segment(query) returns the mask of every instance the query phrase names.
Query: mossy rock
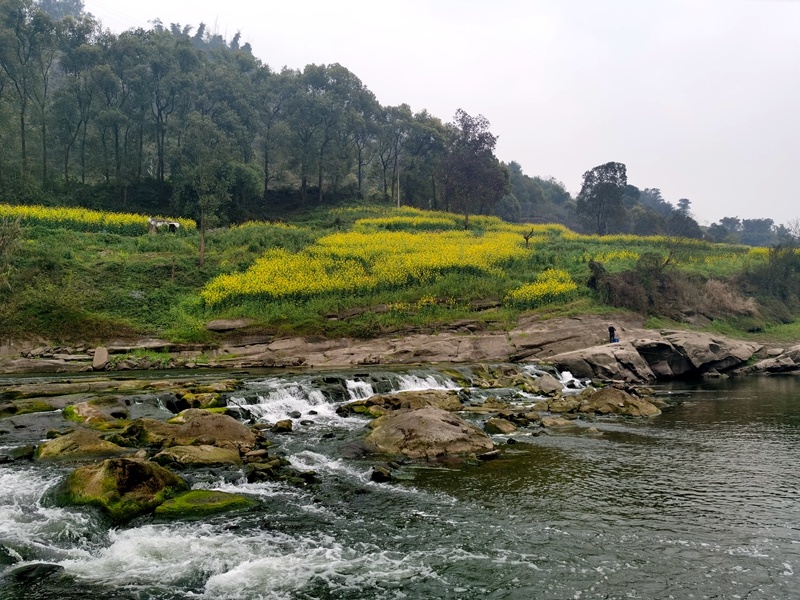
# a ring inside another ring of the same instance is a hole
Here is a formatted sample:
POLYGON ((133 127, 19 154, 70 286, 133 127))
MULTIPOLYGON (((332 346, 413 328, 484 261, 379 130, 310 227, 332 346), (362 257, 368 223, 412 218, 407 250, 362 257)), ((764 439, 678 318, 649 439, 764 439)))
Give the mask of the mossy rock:
POLYGON ((256 501, 245 496, 220 491, 206 490, 193 490, 166 501, 155 509, 155 516, 170 519, 186 519, 199 518, 218 513, 248 509, 256 505, 256 501))
POLYGON ((135 458, 115 458, 106 460, 100 463, 81 467, 72 471, 54 493, 54 501, 60 506, 79 505, 92 505, 101 508, 114 523, 123 523, 138 516, 151 512, 163 502, 188 489, 188 484, 179 476, 153 462, 135 458))
POLYGON ((241 385, 240 381, 235 379, 229 379, 225 380, 221 380, 208 383, 199 384, 194 387, 192 391, 196 393, 212 393, 229 392, 234 391, 240 387, 241 385))
POLYGON ((106 398, 97 398, 67 406, 64 410, 64 414, 65 418, 72 421, 81 422, 94 426, 107 426, 110 424, 119 425, 119 422, 128 419, 129 413, 124 400, 118 397, 108 397, 106 398))
POLYGON ((236 466, 241 466, 242 462, 238 451, 230 448, 224 448, 208 445, 199 445, 195 446, 175 446, 164 449, 153 457, 154 462, 164 465, 197 466, 215 466, 219 465, 236 466))
POLYGON ((16 406, 16 415, 45 412, 49 412, 57 410, 61 408, 58 404, 43 398, 35 398, 33 399, 20 400, 13 402, 16 406))
POLYGON ((105 458, 130 453, 130 449, 125 448, 104 439, 98 432, 83 428, 79 428, 72 432, 50 440, 41 444, 38 448, 37 459, 42 461, 53 460, 76 460, 105 458))
POLYGON ((182 395, 181 399, 188 404, 191 408, 210 409, 225 408, 225 401, 220 393, 214 392, 188 392, 182 395))

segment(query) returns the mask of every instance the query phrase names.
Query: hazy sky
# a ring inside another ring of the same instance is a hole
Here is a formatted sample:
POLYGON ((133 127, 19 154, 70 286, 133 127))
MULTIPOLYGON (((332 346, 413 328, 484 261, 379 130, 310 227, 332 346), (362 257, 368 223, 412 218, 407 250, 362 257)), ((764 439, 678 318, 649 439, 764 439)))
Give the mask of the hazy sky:
POLYGON ((518 161, 527 175, 554 176, 576 194, 584 172, 607 161, 625 162, 630 184, 661 189, 664 198, 673 203, 688 197, 697 220, 708 225, 724 216, 773 219, 780 224, 800 216, 800 0, 136 0, 85 0, 85 8, 116 33, 132 27, 149 27, 152 20, 196 26, 202 21, 229 40, 238 30, 260 60, 274 68, 339 63, 359 77, 383 105, 409 104, 415 112, 423 109, 448 122, 459 108, 487 117, 498 140, 497 155, 503 161, 518 161))

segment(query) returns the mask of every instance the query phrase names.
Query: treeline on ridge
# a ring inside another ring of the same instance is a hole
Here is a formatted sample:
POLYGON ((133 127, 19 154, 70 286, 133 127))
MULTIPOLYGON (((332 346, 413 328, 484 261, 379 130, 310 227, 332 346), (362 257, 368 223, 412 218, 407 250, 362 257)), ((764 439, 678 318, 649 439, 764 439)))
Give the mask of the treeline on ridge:
POLYGON ((594 197, 586 179, 605 165, 585 172, 582 192, 575 199, 556 179, 526 176, 518 162, 501 163, 494 154, 496 140, 486 118, 459 110, 449 123, 423 110, 415 112, 407 105, 383 106, 358 77, 339 63, 276 71, 260 61, 238 33, 228 41, 201 22, 197 27, 154 21, 150 29, 138 28, 114 34, 84 10, 82 0, 0 0, 0 202, 19 204, 75 205, 104 210, 183 216, 197 219, 201 226, 277 218, 299 206, 329 204, 344 200, 359 199, 438 210, 497 215, 514 222, 556 222, 589 233, 667 234, 760 245, 775 243, 784 232, 769 219, 724 218, 704 231, 691 216, 689 199, 682 198, 675 207, 655 188, 638 188, 617 177, 613 197, 594 197), (608 213, 598 220, 597 203, 608 213))

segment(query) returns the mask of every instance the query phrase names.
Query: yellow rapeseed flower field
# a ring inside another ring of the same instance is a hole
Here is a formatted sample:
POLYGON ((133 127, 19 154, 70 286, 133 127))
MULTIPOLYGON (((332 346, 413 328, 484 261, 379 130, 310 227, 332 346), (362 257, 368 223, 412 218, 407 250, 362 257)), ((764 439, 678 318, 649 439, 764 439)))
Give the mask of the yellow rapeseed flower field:
POLYGON ((321 238, 312 246, 300 252, 292 253, 279 249, 269 250, 246 272, 221 275, 209 282, 201 294, 206 303, 213 305, 232 298, 253 297, 278 298, 297 296, 309 297, 317 294, 367 291, 429 281, 442 274, 455 271, 475 271, 503 276, 502 267, 504 263, 525 255, 524 241, 520 236, 504 232, 489 232, 481 236, 465 231, 424 232, 384 231, 373 233, 351 231, 332 234, 321 238))
MULTIPOLYGON (((98 211, 76 207, 47 207, 39 205, 14 205, 0 204, 0 218, 20 218, 23 224, 39 224, 51 227, 59 227, 72 230, 96 232, 107 231, 111 233, 130 235, 138 235, 149 232, 148 216, 138 214, 98 211)), ((193 219, 154 217, 155 218, 176 221, 186 230, 192 230, 197 227, 193 219)))
POLYGON ((527 284, 513 290, 506 296, 506 303, 517 308, 534 308, 551 302, 567 300, 573 296, 577 290, 577 285, 568 273, 562 270, 554 269, 548 269, 538 275, 533 283, 527 284))

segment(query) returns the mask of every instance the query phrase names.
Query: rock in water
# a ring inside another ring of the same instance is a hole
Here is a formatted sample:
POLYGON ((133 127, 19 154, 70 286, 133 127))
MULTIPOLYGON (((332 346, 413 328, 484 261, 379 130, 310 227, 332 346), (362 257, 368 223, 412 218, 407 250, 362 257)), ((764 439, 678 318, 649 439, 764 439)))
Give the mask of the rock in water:
POLYGON ((484 430, 489 434, 510 434, 517 430, 517 427, 512 423, 506 419, 495 417, 487 420, 484 426, 484 430))
POLYGON ((235 466, 241 466, 241 459, 238 451, 230 448, 223 448, 207 445, 199 445, 195 446, 177 446, 166 448, 154 456, 153 460, 162 465, 201 466, 216 466, 220 465, 235 466))
POLYGON ((205 516, 229 511, 242 510, 255 506, 257 501, 242 495, 213 490, 193 490, 166 501, 155 509, 156 516, 164 518, 201 518, 205 516))
POLYGON ((637 397, 615 388, 606 388, 596 392, 586 398, 579 408, 581 413, 615 414, 633 416, 655 416, 661 414, 660 410, 654 405, 646 400, 637 397))
POLYGON ((73 432, 46 442, 39 446, 37 458, 41 460, 76 460, 92 458, 96 459, 130 453, 130 450, 103 439, 99 433, 85 428, 80 428, 73 432))
POLYGON ((373 422, 373 429, 365 441, 378 452, 394 455, 401 455, 411 458, 434 458, 475 453, 482 453, 493 449, 493 442, 486 434, 456 415, 437 408, 423 408, 382 417, 373 422))
POLYGON ((104 510, 115 523, 121 523, 143 514, 150 512, 170 497, 187 490, 189 486, 181 477, 154 463, 145 460, 133 458, 113 458, 99 463, 78 468, 71 472, 55 493, 55 500, 60 505, 95 505, 104 510))

